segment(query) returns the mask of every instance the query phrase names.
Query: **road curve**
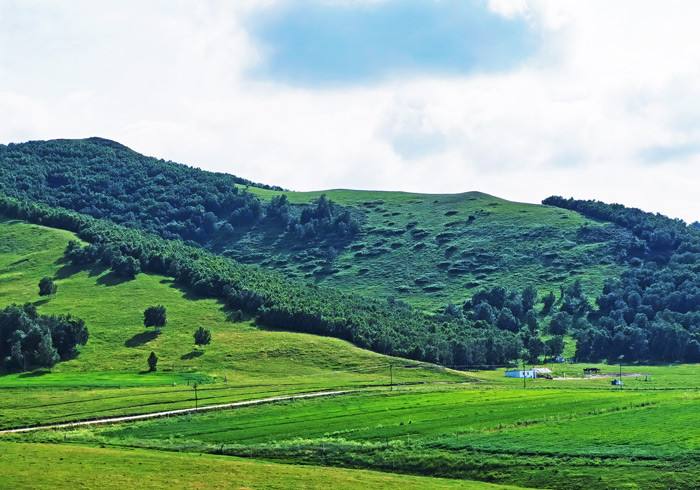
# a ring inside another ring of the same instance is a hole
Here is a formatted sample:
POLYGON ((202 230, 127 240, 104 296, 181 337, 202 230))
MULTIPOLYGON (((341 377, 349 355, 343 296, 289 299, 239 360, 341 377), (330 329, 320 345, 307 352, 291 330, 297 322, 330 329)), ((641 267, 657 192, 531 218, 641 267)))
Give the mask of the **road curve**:
POLYGON ((328 391, 286 396, 281 396, 231 403, 205 406, 196 408, 179 409, 167 411, 155 412, 144 414, 114 417, 57 424, 28 427, 4 430, 0 430, 0 435, 33 431, 58 429, 92 425, 124 422, 184 414, 188 413, 208 411, 212 410, 233 408, 279 401, 318 397, 350 393, 352 390, 344 390, 340 391, 328 391))

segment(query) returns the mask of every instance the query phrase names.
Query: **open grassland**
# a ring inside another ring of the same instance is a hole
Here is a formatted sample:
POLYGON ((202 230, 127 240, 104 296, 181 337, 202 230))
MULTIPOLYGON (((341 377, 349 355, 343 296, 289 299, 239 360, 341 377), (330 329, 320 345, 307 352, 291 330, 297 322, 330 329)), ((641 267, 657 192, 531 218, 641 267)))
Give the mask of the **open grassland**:
POLYGON ((169 278, 141 273, 132 281, 120 281, 104 268, 96 267, 84 269, 66 265, 61 256, 72 234, 16 221, 5 221, 0 224, 0 306, 32 302, 42 314, 70 314, 85 320, 91 336, 76 358, 57 364, 50 373, 45 370, 0 376, 3 403, 0 409, 0 428, 191 407, 194 403, 193 382, 203 383, 198 394, 203 404, 227 403, 292 393, 387 384, 389 380, 389 362, 396 362, 393 372, 397 380, 404 383, 469 380, 464 375, 403 360, 394 359, 361 349, 339 339, 260 329, 247 320, 233 322, 231 313, 218 301, 199 297, 174 286, 169 278), (154 304, 163 304, 167 310, 168 322, 160 334, 143 326, 143 310, 154 304), (39 297, 37 284, 43 276, 55 277, 58 293, 49 299, 39 297), (212 344, 203 348, 196 348, 192 334, 200 325, 212 331, 212 344), (152 350, 159 358, 157 373, 147 373, 146 359, 152 350))
POLYGON ((602 489, 611 488, 693 488, 700 483, 698 471, 700 435, 691 429, 698 422, 697 411, 700 395, 695 391, 673 391, 531 390, 502 389, 482 390, 464 387, 431 388, 423 387, 394 392, 361 393, 316 400, 304 400, 118 426, 107 426, 89 431, 43 432, 16 437, 20 440, 53 441, 65 444, 97 444, 190 452, 203 452, 318 465, 377 469, 454 478, 463 478, 542 488, 602 489))
POLYGON ((23 489, 51 488, 56 490, 82 488, 119 489, 131 488, 166 489, 198 489, 202 490, 225 489, 251 490, 256 489, 355 489, 369 487, 378 490, 388 489, 483 490, 517 490, 517 487, 403 475, 320 467, 283 465, 235 458, 204 455, 161 453, 141 450, 120 450, 109 448, 64 446, 59 447, 41 444, 14 444, 0 443, 0 479, 4 488, 23 489))
POLYGON ((618 276, 623 269, 616 263, 615 240, 626 233, 607 224, 595 222, 573 212, 545 206, 511 202, 477 192, 449 195, 435 195, 394 192, 338 190, 298 193, 249 188, 252 192, 265 199, 284 193, 292 203, 309 203, 323 194, 335 202, 358 210, 364 218, 361 234, 328 267, 328 260, 298 262, 296 255, 305 251, 290 250, 284 241, 272 245, 264 265, 277 267, 293 275, 309 277, 319 282, 381 297, 393 296, 426 310, 434 310, 451 302, 459 304, 480 288, 495 285, 520 289, 531 283, 543 293, 551 291, 558 295, 560 286, 579 278, 588 294, 599 295, 605 278, 618 276))
POLYGON ((338 437, 348 441, 377 442, 444 437, 448 434, 468 435, 561 418, 569 419, 588 415, 598 411, 622 409, 637 405, 650 405, 678 398, 664 393, 634 393, 604 392, 582 393, 578 391, 475 390, 452 389, 436 391, 408 391, 352 394, 321 401, 301 400, 262 407, 251 407, 229 412, 203 414, 188 420, 166 419, 106 429, 106 433, 121 438, 154 438, 196 439, 208 442, 234 444, 271 443, 302 438, 338 437))
POLYGON ((697 410, 700 394, 695 390, 637 390, 567 389, 560 386, 553 389, 520 389, 488 386, 402 387, 400 391, 357 393, 328 398, 301 400, 115 426, 9 436, 13 441, 58 442, 57 450, 77 444, 100 444, 108 446, 214 454, 317 465, 372 469, 544 488, 588 489, 633 488, 645 489, 694 488, 699 485, 700 435, 692 429, 698 422, 697 410))

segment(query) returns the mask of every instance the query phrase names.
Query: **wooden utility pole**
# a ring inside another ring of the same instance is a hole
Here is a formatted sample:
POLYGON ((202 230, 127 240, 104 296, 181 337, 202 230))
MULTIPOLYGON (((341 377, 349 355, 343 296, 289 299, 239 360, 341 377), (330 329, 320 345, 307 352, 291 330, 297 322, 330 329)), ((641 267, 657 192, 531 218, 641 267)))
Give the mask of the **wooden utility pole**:
POLYGON ((619 375, 620 385, 620 389, 622 389, 622 365, 620 362, 619 369, 619 375))
POLYGON ((198 386, 196 382, 195 382, 194 386, 195 396, 195 408, 197 411, 198 407, 198 399, 197 390, 198 386))

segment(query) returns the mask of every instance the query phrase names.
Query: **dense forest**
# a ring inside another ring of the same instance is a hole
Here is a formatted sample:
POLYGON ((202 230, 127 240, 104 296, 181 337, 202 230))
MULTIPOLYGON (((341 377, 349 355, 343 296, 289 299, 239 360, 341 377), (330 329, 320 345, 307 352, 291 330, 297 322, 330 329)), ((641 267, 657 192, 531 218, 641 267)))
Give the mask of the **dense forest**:
POLYGON ((610 359, 700 362, 700 230, 695 226, 687 226, 684 222, 616 204, 609 205, 600 202, 568 199, 555 196, 544 200, 543 204, 556 206, 575 211, 592 218, 610 221, 631 231, 638 240, 628 251, 628 268, 621 278, 607 281, 601 293, 595 300, 595 309, 589 304, 582 310, 575 312, 574 335, 577 341, 577 355, 582 359, 610 359))
POLYGON ((257 184, 232 175, 208 172, 176 163, 144 156, 118 143, 100 138, 91 138, 83 140, 57 140, 0 146, 0 191, 9 196, 60 207, 98 218, 106 218, 123 225, 157 234, 168 239, 180 239, 219 252, 223 243, 239 261, 246 258, 246 253, 237 254, 237 242, 247 242, 251 234, 260 234, 263 229, 267 239, 282 240, 324 256, 330 246, 338 249, 346 246, 360 228, 362 215, 326 199, 324 195, 312 205, 291 205, 283 194, 266 203, 246 190, 248 186, 276 190, 281 188, 257 184))

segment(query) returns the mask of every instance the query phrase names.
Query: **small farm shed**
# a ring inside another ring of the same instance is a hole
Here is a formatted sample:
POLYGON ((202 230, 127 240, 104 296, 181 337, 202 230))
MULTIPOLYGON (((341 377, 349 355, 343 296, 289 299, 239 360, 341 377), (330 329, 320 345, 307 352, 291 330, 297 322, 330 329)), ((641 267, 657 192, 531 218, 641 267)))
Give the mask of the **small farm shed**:
POLYGON ((587 375, 590 374, 596 374, 600 373, 600 368, 590 367, 589 368, 585 368, 583 369, 583 373, 587 375))
POLYGON ((518 378, 536 378, 537 374, 536 369, 532 369, 522 370, 505 370, 505 377, 518 378))

